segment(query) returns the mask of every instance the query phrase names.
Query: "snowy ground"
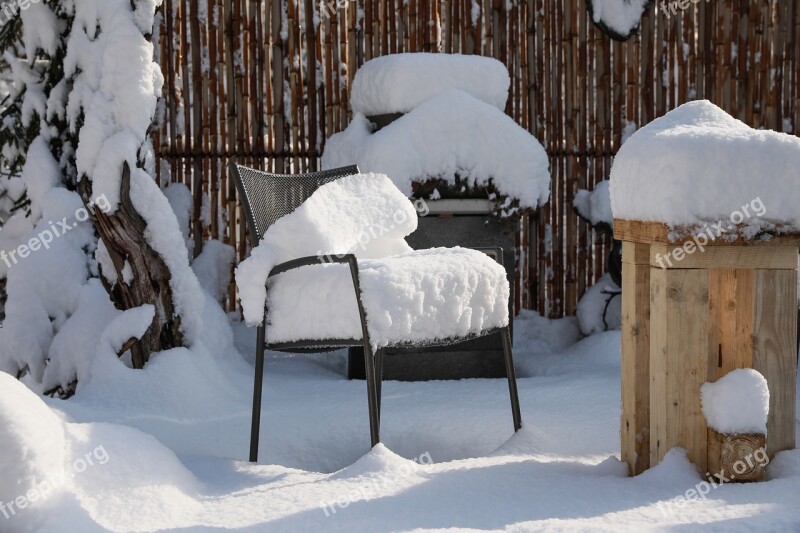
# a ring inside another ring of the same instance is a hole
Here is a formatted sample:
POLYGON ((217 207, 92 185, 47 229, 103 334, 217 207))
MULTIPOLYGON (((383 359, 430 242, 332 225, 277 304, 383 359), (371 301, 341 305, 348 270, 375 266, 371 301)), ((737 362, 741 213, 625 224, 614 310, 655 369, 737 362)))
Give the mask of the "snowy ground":
MULTIPOLYGON (((550 323, 533 315, 516 323, 516 353, 524 429, 513 437, 506 385, 503 380, 467 380, 459 382, 384 383, 382 445, 369 453, 365 384, 341 377, 342 356, 308 357, 270 356, 266 369, 261 465, 246 463, 249 426, 252 365, 244 361, 200 357, 178 350, 160 355, 143 371, 126 371, 115 379, 96 380, 69 401, 47 400, 64 417, 72 461, 95 459, 40 507, 21 510, 19 516, 47 531, 211 530, 282 531, 403 531, 456 528, 468 530, 547 530, 694 529, 699 523, 711 530, 800 530, 800 450, 782 453, 769 465, 769 482, 721 486, 698 501, 671 503, 702 480, 680 453, 671 453, 662 465, 632 480, 618 459, 619 381, 619 332, 600 333, 572 345, 576 327, 571 319, 550 323)), ((251 360, 254 330, 235 327, 238 349, 251 360)), ((0 514, 0 531, 10 530, 10 522, 0 514)))

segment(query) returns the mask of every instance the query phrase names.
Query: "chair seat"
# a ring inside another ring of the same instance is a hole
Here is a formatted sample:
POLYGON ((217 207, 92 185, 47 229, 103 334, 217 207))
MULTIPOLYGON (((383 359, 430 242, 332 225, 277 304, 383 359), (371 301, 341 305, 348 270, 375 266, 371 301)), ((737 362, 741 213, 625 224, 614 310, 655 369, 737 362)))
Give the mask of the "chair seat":
MULTIPOLYGON (((433 248, 380 259, 359 259, 359 274, 371 343, 375 347, 407 343, 427 343, 479 334, 508 324, 509 286, 504 268, 482 252, 461 248, 433 248)), ((268 314, 266 335, 268 343, 283 343, 304 340, 345 339, 362 339, 362 334, 354 289, 347 264, 327 264, 300 268, 273 277, 269 282, 267 306, 268 314)))

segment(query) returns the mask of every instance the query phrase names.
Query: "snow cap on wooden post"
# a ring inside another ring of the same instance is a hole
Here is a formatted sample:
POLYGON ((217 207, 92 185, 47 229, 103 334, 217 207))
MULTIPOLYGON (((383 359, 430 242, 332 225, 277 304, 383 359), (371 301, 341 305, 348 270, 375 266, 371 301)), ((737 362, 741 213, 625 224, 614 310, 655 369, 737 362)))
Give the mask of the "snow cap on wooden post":
POLYGON ((621 455, 635 475, 660 462, 671 447, 686 447, 689 458, 705 472, 714 453, 701 405, 700 387, 738 368, 754 368, 763 374, 769 386, 768 455, 794 447, 795 389, 797 330, 797 246, 800 241, 800 212, 795 208, 800 201, 800 139, 781 133, 752 129, 705 100, 685 104, 637 131, 620 150, 611 169, 610 188, 615 237, 623 242, 622 399, 621 455))

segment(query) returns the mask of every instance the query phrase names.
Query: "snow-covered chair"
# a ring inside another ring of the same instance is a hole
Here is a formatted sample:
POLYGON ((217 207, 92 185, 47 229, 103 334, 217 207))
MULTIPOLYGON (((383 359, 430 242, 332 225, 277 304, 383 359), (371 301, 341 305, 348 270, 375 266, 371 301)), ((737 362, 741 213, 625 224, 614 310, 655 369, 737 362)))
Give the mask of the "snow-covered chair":
MULTIPOLYGON (((350 347, 364 347, 371 443, 374 447, 379 440, 383 348, 445 345, 497 332, 501 332, 515 432, 522 427, 510 336, 508 305, 509 289, 504 268, 482 251, 459 248, 412 251, 402 238, 416 227, 416 213, 407 198, 383 175, 360 175, 356 166, 298 175, 281 175, 263 172, 231 163, 228 170, 237 185, 255 250, 237 270, 237 281, 247 324, 258 324, 250 460, 257 462, 265 349, 294 353, 314 353, 350 347), (313 233, 308 239, 291 224, 292 218, 313 218, 313 209, 324 211, 334 224, 320 224, 316 229, 341 243, 328 246, 340 247, 363 211, 380 215, 390 204, 402 208, 405 226, 383 240, 377 250, 373 244, 354 253, 330 253, 338 250, 322 250, 313 256, 307 253, 316 246, 313 233), (359 199, 362 207, 346 206, 348 189, 342 184, 337 197, 327 199, 327 203, 307 201, 320 187, 343 178, 336 186, 358 178, 372 190, 359 199), (289 249, 280 249, 273 236, 279 233, 289 235, 289 249), (420 304, 419 299, 434 299, 436 305, 420 304), (408 303, 419 307, 408 311, 401 308, 408 303), (303 291, 303 305, 297 305, 299 292, 303 291), (268 307, 281 309, 281 313, 269 313, 268 307), (355 306, 346 301, 355 294, 355 306), (242 278, 249 279, 252 284, 243 286, 242 278), (393 190, 379 189, 386 184, 393 190)), ((502 250, 495 257, 502 263, 502 250)))

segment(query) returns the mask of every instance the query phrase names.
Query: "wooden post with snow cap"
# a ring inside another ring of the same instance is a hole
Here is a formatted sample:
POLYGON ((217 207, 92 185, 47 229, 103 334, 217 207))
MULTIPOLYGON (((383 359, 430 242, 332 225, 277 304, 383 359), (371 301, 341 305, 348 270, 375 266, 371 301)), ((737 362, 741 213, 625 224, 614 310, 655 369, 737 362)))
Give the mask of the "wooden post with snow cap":
POLYGON ((645 223, 617 219, 615 223, 615 238, 623 241, 622 379, 622 459, 629 464, 631 473, 635 475, 660 462, 671 447, 687 448, 689 459, 706 472, 709 444, 707 424, 702 412, 699 389, 706 382, 713 382, 736 368, 754 368, 764 375, 769 385, 770 407, 767 428, 769 456, 795 446, 795 409, 798 238, 778 237, 766 242, 739 239, 728 244, 715 244, 669 265, 664 258, 678 248, 684 251, 693 238, 669 241, 669 228, 663 223, 645 223))
POLYGON ((773 132, 754 132, 708 102, 690 102, 638 131, 621 148, 610 174, 615 238, 623 241, 622 377, 621 459, 628 463, 631 475, 636 475, 659 463, 671 447, 683 447, 702 473, 721 465, 723 445, 730 457, 731 446, 752 445, 752 440, 710 431, 702 406, 700 390, 705 382, 715 382, 736 368, 753 368, 765 376, 769 391, 766 445, 770 459, 778 452, 795 447, 797 347, 797 278, 800 217, 788 214, 781 194, 789 196, 799 190, 795 169, 800 162, 800 139, 773 132), (765 164, 761 151, 768 155, 775 172, 775 184, 765 183, 768 170, 748 167, 750 158, 765 164), (721 219, 722 225, 705 223, 733 210, 744 211, 750 205, 750 211, 721 219), (765 205, 768 216, 749 225, 756 209, 765 205), (761 205, 747 204, 742 198, 764 199, 761 205), (728 189, 713 182, 724 173, 728 189), (738 130, 736 135, 718 135, 718 131, 738 130), (749 136, 759 137, 759 142, 749 143, 749 136))

